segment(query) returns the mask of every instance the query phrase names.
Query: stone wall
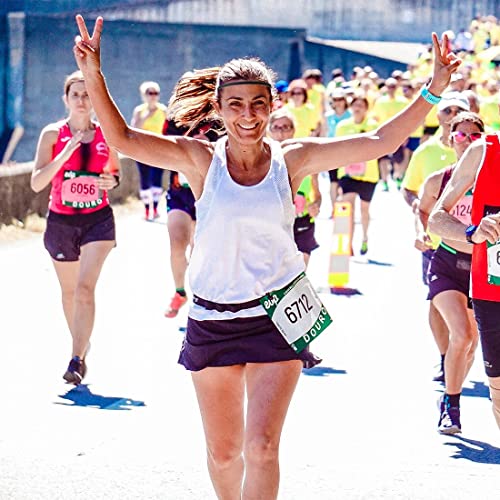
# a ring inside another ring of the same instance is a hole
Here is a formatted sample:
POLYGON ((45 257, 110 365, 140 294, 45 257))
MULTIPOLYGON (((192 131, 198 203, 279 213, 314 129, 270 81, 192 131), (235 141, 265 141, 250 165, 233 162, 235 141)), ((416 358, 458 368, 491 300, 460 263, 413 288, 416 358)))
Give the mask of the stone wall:
MULTIPOLYGON (((302 45, 305 38, 305 31, 284 29, 142 23, 117 21, 105 22, 102 43, 103 70, 112 95, 127 121, 131 118, 134 107, 140 103, 139 84, 146 80, 156 80, 162 88, 162 101, 166 103, 178 78, 187 70, 220 65, 235 57, 256 56, 265 60, 278 74, 280 78, 289 78, 291 44, 302 45)), ((23 108, 23 124, 25 132, 14 154, 13 160, 20 162, 29 161, 33 159, 40 131, 46 124, 63 118, 66 114, 62 100, 64 78, 76 69, 72 49, 76 26, 73 18, 54 18, 28 15, 25 20, 25 66, 23 108)))
MULTIPOLYGON (((33 162, 31 162, 8 166, 0 166, 0 224, 10 224, 13 219, 24 220, 28 214, 35 213, 45 217, 47 210, 50 187, 39 193, 35 193, 30 186, 31 173, 33 168, 33 162)), ((121 168, 121 182, 119 187, 109 192, 110 203, 124 203, 130 196, 138 197, 139 179, 137 169, 134 161, 123 156, 120 160, 121 168)))

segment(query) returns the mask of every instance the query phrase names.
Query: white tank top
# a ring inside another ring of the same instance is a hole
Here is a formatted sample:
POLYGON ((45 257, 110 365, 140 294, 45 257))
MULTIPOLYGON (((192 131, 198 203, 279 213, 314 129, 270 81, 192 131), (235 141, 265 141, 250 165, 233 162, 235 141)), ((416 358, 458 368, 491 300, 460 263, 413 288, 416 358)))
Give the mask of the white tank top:
MULTIPOLYGON (((267 141, 271 149, 271 159, 269 171, 261 182, 252 186, 244 186, 237 183, 231 178, 227 168, 226 152, 227 136, 216 142, 214 155, 205 180, 202 196, 196 203, 197 220, 194 241, 194 247, 189 266, 190 285, 193 294, 215 303, 228 304, 242 303, 259 298, 271 291, 282 288, 305 270, 304 260, 295 243, 293 233, 295 213, 288 173, 280 144, 275 141, 267 141)), ((209 310, 193 303, 190 308, 189 316, 196 320, 229 319, 240 317, 251 317, 266 314, 262 306, 242 310, 236 313, 209 310)))

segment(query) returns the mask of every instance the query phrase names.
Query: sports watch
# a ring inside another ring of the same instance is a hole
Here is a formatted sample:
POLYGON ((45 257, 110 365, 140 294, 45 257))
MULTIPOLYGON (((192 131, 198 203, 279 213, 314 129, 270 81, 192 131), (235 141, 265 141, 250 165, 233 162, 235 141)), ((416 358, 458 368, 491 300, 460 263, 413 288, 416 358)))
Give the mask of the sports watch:
POLYGON ((465 233, 466 239, 468 243, 475 244, 476 244, 472 239, 472 237, 476 231, 478 226, 476 225, 470 225, 466 228, 465 233))

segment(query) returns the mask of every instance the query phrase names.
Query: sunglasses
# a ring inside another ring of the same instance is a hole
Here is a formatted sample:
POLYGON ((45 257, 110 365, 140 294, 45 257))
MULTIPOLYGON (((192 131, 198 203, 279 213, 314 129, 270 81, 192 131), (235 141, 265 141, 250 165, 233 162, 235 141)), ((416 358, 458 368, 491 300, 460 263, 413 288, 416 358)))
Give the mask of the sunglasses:
POLYGON ((301 91, 292 91, 291 94, 292 96, 297 95, 301 95, 302 97, 305 93, 301 91))
POLYGON ((271 127, 271 131, 274 132, 288 132, 294 129, 293 125, 284 125, 280 126, 278 125, 274 125, 271 127))
POLYGON ((146 95, 152 95, 150 96, 159 95, 159 92, 155 91, 148 91, 147 90, 146 95))
POLYGON ((455 131, 450 134, 454 141, 459 144, 465 142, 467 138, 472 142, 477 140, 481 138, 484 134, 481 132, 473 132, 469 134, 467 134, 461 131, 455 131))
POLYGON ((449 108, 445 108, 441 111, 446 115, 457 114, 462 111, 463 111, 462 109, 455 107, 447 107, 449 108))

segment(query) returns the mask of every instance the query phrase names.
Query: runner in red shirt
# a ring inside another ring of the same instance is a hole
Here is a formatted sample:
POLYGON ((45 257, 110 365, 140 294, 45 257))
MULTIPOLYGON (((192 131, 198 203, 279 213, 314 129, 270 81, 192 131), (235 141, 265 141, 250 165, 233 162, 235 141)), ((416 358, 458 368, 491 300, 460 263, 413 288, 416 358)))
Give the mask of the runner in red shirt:
POLYGON ((103 264, 108 254, 115 245, 115 227, 113 213, 108 200, 107 191, 119 185, 119 164, 117 156, 107 145, 99 125, 92 120, 92 109, 82 73, 78 71, 66 77, 63 99, 69 113, 67 119, 48 125, 42 130, 38 144, 31 184, 33 190, 40 193, 48 184, 52 184, 44 243, 52 259, 61 288, 64 314, 73 339, 72 358, 63 377, 68 383, 79 385, 86 373, 85 357, 88 350, 95 316, 95 303, 94 290, 103 264))

